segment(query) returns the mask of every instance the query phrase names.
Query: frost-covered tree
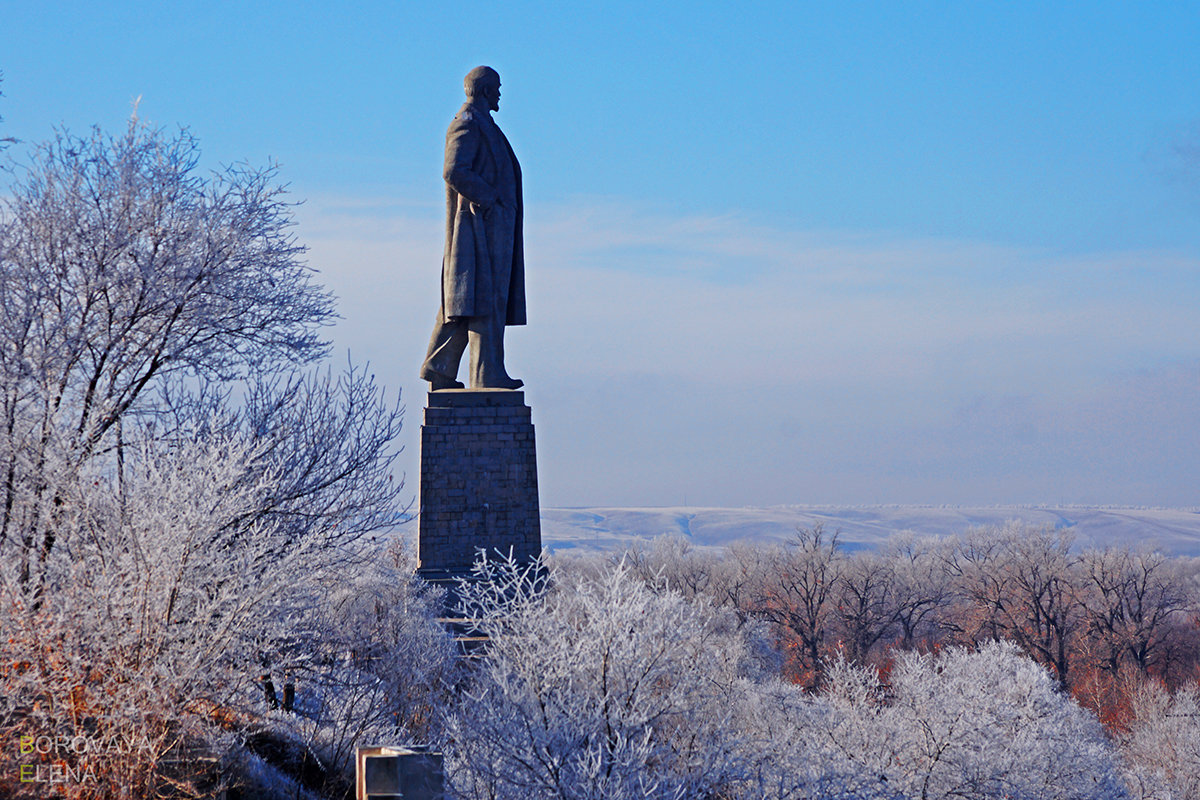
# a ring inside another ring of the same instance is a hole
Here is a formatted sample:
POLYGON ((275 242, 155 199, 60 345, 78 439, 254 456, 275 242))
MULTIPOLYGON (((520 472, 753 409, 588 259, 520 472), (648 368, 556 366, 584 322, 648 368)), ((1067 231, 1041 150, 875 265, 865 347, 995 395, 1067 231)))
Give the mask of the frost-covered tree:
POLYGON ((350 581, 341 576, 325 597, 321 651, 338 657, 307 663, 303 671, 328 690, 318 699, 326 703, 325 714, 345 713, 346 694, 337 682, 355 686, 354 693, 370 715, 358 713, 358 724, 376 736, 390 740, 429 742, 441 739, 441 707, 446 703, 460 667, 458 647, 437 619, 445 613, 442 594, 416 576, 415 554, 399 540, 389 540, 385 547, 368 549, 350 581), (368 701, 361 698, 369 691, 372 696, 368 701))
POLYGON ((829 711, 818 738, 827 747, 860 765, 864 772, 886 776, 887 784, 914 798, 1020 798, 1024 800, 1114 800, 1125 796, 1113 752, 1098 721, 1059 690, 1053 677, 1010 643, 990 643, 975 651, 952 647, 938 655, 901 654, 884 688, 876 671, 839 661, 830 670, 828 687, 821 698, 829 711))
MULTIPOLYGON (((294 757, 284 760, 284 768, 305 760, 320 767, 320 780, 309 780, 309 785, 332 797, 344 796, 352 787, 355 747, 400 742, 441 742, 444 707, 450 702, 462 668, 458 648, 438 619, 444 613, 443 597, 415 575, 415 557, 400 540, 391 540, 365 549, 351 570, 326 575, 308 629, 288 644, 277 674, 294 682, 300 688, 296 701, 298 714, 273 714, 268 728, 279 748, 292 751, 294 757)), ((270 793, 259 789, 249 794, 262 797, 270 793)), ((277 796, 291 798, 294 792, 276 792, 277 796)))
POLYGON ((687 539, 680 536, 668 535, 656 538, 649 547, 636 545, 626 552, 613 557, 613 563, 624 563, 631 573, 653 588, 679 592, 686 600, 701 597, 712 598, 720 581, 719 574, 725 561, 720 554, 698 549, 687 539))
POLYGON ((0 205, 0 623, 0 677, 8 703, 0 712, 0 727, 12 735, 148 731, 160 738, 145 758, 123 762, 132 773, 107 786, 138 785, 149 794, 174 758, 178 770, 220 774, 203 760, 227 751, 217 731, 241 731, 256 719, 248 690, 261 671, 312 668, 329 648, 328 595, 361 560, 355 541, 395 521, 398 484, 389 474, 402 408, 386 402, 369 373, 350 365, 343 373, 298 371, 326 356, 319 330, 333 318, 332 298, 315 280, 291 231, 290 207, 272 171, 238 167, 207 175, 200 170, 196 143, 186 131, 170 136, 134 122, 121 137, 60 135, 38 148, 0 205), (202 748, 204 758, 178 758, 188 742, 202 748))
POLYGON ((951 625, 947 612, 954 605, 955 589, 944 559, 953 550, 953 543, 932 537, 919 537, 909 534, 902 534, 891 539, 885 544, 883 552, 892 563, 896 591, 895 618, 900 634, 898 644, 902 649, 911 650, 921 638, 939 639, 945 636, 947 628, 951 625))
POLYGON ((200 173, 196 142, 184 131, 172 138, 132 121, 125 135, 76 137, 63 133, 37 149, 0 208, 0 350, 0 543, 19 565, 20 584, 37 591, 59 539, 57 530, 64 503, 59 483, 98 456, 119 459, 137 424, 164 412, 158 391, 170 377, 221 383, 314 362, 327 352, 316 331, 333 317, 332 300, 299 259, 302 249, 292 236, 290 211, 270 169, 232 168, 212 176, 200 173))
POLYGON ((896 623, 900 607, 900 585, 895 567, 896 560, 885 555, 871 552, 857 554, 845 562, 838 578, 835 611, 836 629, 840 645, 847 658, 855 662, 864 663, 873 647, 882 639, 891 633, 896 623))
POLYGON ((785 547, 769 549, 761 566, 761 572, 754 586, 754 607, 757 614, 773 624, 784 637, 793 672, 811 686, 819 685, 823 671, 825 650, 835 615, 840 577, 846 560, 839 549, 837 535, 830 536, 818 525, 809 530, 801 530, 785 547))
POLYGON ((1009 639, 1018 643, 1031 656, 1054 672, 1063 688, 1069 686, 1070 669, 1077 654, 1075 645, 1086 631, 1084 607, 1078 595, 1081 587, 1078 559, 1071 551, 1071 536, 1066 532, 1030 528, 1019 523, 1012 523, 997 529, 978 529, 961 538, 952 562, 952 571, 963 593, 973 604, 976 617, 968 632, 976 638, 1009 639))
MULTIPOLYGON (((190 783, 205 771, 190 775, 187 752, 212 740, 203 723, 213 714, 234 715, 261 653, 273 648, 281 615, 290 615, 292 625, 303 626, 315 602, 289 574, 308 561, 308 553, 297 549, 281 560, 275 554, 283 529, 266 520, 245 528, 235 522, 270 490, 271 473, 254 468, 254 447, 230 437, 205 437, 166 452, 141 446, 128 454, 123 488, 113 477, 87 470, 78 484, 55 487, 64 507, 56 522, 61 541, 45 577, 43 601, 33 604, 10 584, 5 586, 2 615, 6 637, 0 644, 4 705, 0 720, 5 736, 91 737, 101 741, 148 738, 149 744, 122 759, 81 757, 66 760, 73 766, 98 769, 101 787, 129 786, 131 794, 153 795, 166 777, 190 783), (276 566, 263 579, 266 561, 276 566)), ((17 773, 19 764, 41 763, 7 750, 4 755, 4 779, 17 773)), ((46 753, 48 765, 63 753, 46 753)), ((218 749, 202 756, 218 757, 218 749)))
POLYGON ((112 139, 96 131, 84 139, 63 133, 37 149, 0 211, 0 548, 23 590, 38 594, 59 541, 66 489, 83 468, 100 466, 123 481, 125 453, 143 439, 168 447, 179 440, 209 436, 213 420, 257 445, 255 464, 273 470, 273 488, 240 523, 248 524, 255 515, 272 515, 298 540, 319 532, 331 546, 390 523, 397 487, 390 484, 388 445, 400 426, 400 408, 384 406, 372 376, 352 366, 339 376, 296 373, 328 352, 318 330, 333 319, 332 297, 314 281, 292 232, 290 207, 272 169, 231 168, 209 176, 198 169, 199 148, 186 130, 172 137, 132 121, 124 135, 112 139))
MULTIPOLYGON (((745 682, 735 707, 735 723, 744 748, 743 779, 730 797, 760 800, 906 800, 910 797, 899 784, 889 783, 890 775, 878 764, 870 763, 862 757, 863 748, 847 746, 847 742, 831 740, 829 732, 837 727, 838 721, 828 702, 790 682, 774 680, 745 682)), ((870 714, 878 709, 877 697, 861 697, 862 724, 857 727, 858 737, 868 742, 884 733, 870 719, 870 714)))
POLYGON ((1105 668, 1115 674, 1126 659, 1145 674, 1156 660, 1170 621, 1191 604, 1180 563, 1156 552, 1139 552, 1126 548, 1110 548, 1102 551, 1093 550, 1082 554, 1080 568, 1084 578, 1084 603, 1090 632, 1100 647, 1105 668))
POLYGON ((674 536, 663 536, 655 539, 649 547, 636 546, 612 560, 614 564, 623 560, 633 574, 655 589, 668 589, 678 592, 686 599, 704 598, 716 606, 731 610, 743 625, 757 618, 762 599, 761 584, 769 562, 775 558, 775 551, 747 542, 736 542, 721 550, 694 547, 686 538, 674 536))
POLYGON ((449 736, 455 744, 452 775, 459 791, 473 798, 685 798, 715 796, 740 777, 739 736, 731 722, 740 678, 757 668, 734 615, 716 611, 707 603, 689 603, 673 590, 653 591, 621 564, 596 572, 539 571, 504 562, 484 562, 478 581, 463 588, 465 609, 488 640, 486 657, 454 709, 449 736))
POLYGON ((1127 732, 1120 737, 1121 749, 1126 761, 1125 774, 1132 796, 1138 800, 1178 800, 1200 796, 1200 690, 1194 685, 1183 687, 1172 695, 1157 683, 1147 682, 1133 697, 1133 718, 1127 732))
POLYGON ((451 771, 456 790, 468 798, 714 797, 763 800, 930 800, 934 798, 1117 800, 1125 795, 1116 754, 1098 721, 1060 690, 1054 677, 1010 642, 990 642, 977 649, 948 647, 935 655, 898 653, 884 681, 876 669, 838 659, 826 665, 825 682, 815 693, 780 679, 752 655, 755 624, 738 625, 697 594, 691 600, 619 562, 599 566, 571 559, 550 573, 494 562, 485 566, 478 583, 466 588, 465 610, 489 639, 473 679, 450 713, 451 771))

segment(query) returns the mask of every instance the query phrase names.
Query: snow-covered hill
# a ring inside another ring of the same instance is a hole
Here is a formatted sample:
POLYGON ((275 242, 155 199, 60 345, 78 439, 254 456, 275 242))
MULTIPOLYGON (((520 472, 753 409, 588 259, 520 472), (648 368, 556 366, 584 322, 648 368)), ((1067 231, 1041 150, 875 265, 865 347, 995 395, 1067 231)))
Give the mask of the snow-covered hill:
POLYGON ((829 532, 840 531, 846 548, 873 547, 891 535, 904 531, 941 536, 961 533, 970 528, 1018 520, 1033 525, 1070 529, 1079 547, 1119 544, 1149 545, 1171 555, 1200 556, 1200 509, 1045 506, 944 507, 934 506, 872 506, 850 507, 789 505, 760 508, 663 507, 659 508, 550 508, 541 510, 543 544, 552 549, 617 550, 664 535, 684 536, 698 546, 719 548, 737 540, 785 541, 798 529, 822 523, 829 532))

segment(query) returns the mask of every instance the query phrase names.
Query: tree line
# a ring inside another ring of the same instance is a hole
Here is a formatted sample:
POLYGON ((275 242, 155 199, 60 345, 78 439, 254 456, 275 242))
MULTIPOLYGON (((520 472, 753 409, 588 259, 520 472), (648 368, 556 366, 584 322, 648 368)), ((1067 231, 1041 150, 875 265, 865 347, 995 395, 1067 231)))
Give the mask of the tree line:
POLYGON ((768 621, 785 657, 787 675, 808 688, 820 687, 828 664, 840 656, 852 663, 886 668, 895 653, 1011 640, 1055 677, 1058 683, 1112 726, 1121 725, 1128 689, 1149 678, 1177 688, 1200 675, 1200 560, 1168 557, 1156 550, 1126 546, 1075 550, 1070 532, 1013 524, 972 530, 951 538, 896 535, 876 549, 849 551, 821 527, 800 531, 786 544, 767 545, 737 544, 721 554, 695 549, 682 539, 664 540, 629 555, 642 578, 735 610, 741 618, 768 621))

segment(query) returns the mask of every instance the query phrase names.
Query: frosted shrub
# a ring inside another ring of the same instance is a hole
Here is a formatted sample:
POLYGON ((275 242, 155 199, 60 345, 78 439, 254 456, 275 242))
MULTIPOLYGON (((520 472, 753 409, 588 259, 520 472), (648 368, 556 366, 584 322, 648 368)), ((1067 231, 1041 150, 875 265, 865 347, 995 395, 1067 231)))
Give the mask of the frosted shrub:
POLYGON ((691 798, 715 794, 739 774, 738 736, 730 723, 739 690, 737 678, 751 666, 734 618, 704 605, 688 603, 672 591, 653 592, 622 564, 590 576, 557 571, 547 574, 509 564, 485 565, 485 581, 464 590, 480 631, 490 637, 487 656, 456 708, 450 736, 456 744, 451 774, 460 791, 471 797, 524 798, 691 798))
POLYGON ((1139 800, 1177 800, 1200 797, 1200 692, 1195 685, 1185 687, 1172 694, 1156 683, 1147 683, 1133 697, 1133 718, 1129 731, 1121 737, 1121 748, 1126 760, 1126 779, 1132 795, 1139 800))
POLYGON ((486 653, 452 711, 449 726, 451 776, 457 791, 467 798, 572 798, 713 797, 764 800, 921 800, 964 798, 1019 800, 1117 800, 1127 796, 1114 752, 1097 720, 1061 691, 1054 677, 1010 643, 988 643, 978 649, 950 648, 936 655, 900 654, 884 681, 877 670, 840 659, 825 666, 825 686, 816 694, 769 675, 752 655, 756 625, 739 623, 732 611, 716 611, 701 597, 689 602, 648 573, 637 577, 623 564, 548 572, 501 562, 487 562, 478 583, 465 589, 467 610, 490 640, 486 653))
POLYGON ((840 663, 830 673, 830 685, 822 700, 831 712, 821 737, 828 747, 858 763, 868 772, 886 775, 888 784, 915 798, 1026 798, 1030 800, 1108 800, 1125 796, 1111 749, 1098 722, 1057 689, 1056 680, 1010 643, 991 643, 976 651, 954 648, 937 655, 904 654, 898 657, 886 692, 873 671, 840 663))
POLYGON ((776 680, 754 683, 746 682, 737 709, 737 728, 742 735, 743 776, 737 793, 729 796, 767 800, 906 800, 901 787, 891 784, 885 766, 870 758, 864 758, 864 746, 880 731, 871 716, 878 708, 875 698, 863 693, 853 715, 838 716, 827 702, 821 701, 799 686, 776 680))
POLYGON ((389 474, 402 408, 386 405, 370 374, 351 366, 341 375, 299 372, 328 353, 318 331, 334 317, 332 296, 315 282, 292 232, 290 207, 272 169, 230 168, 213 175, 198 170, 199 150, 188 132, 167 135, 133 122, 122 136, 60 134, 37 149, 0 202, 0 656, 0 735, 5 743, 79 738, 89 748, 0 749, 0 796, 39 796, 47 784, 21 780, 21 768, 93 769, 61 785, 69 796, 134 797, 215 793, 245 759, 230 751, 250 744, 268 725, 253 684, 264 669, 286 671, 319 664, 330 648, 326 592, 355 563, 361 537, 394 522, 399 485, 389 474))
POLYGON ((350 575, 339 576, 324 597, 322 637, 303 644, 311 659, 296 670, 306 690, 300 698, 306 713, 299 726, 304 735, 314 741, 335 770, 351 769, 355 747, 403 742, 427 743, 441 740, 441 707, 449 701, 459 667, 456 645, 439 622, 443 598, 414 575, 416 566, 408 550, 397 540, 384 547, 370 548, 350 575))
MULTIPOLYGON (((247 683, 264 651, 270 650, 282 631, 275 621, 286 617, 303 626, 309 602, 301 583, 288 577, 298 564, 311 563, 303 546, 279 554, 280 526, 263 521, 246 528, 237 523, 271 485, 270 474, 253 468, 254 449, 230 439, 209 438, 164 451, 145 449, 127 459, 124 482, 85 472, 81 485, 58 487, 64 508, 57 532, 61 544, 44 563, 44 596, 32 599, 6 580, 0 609, 5 635, 0 672, 6 702, 0 722, 6 742, 29 736, 76 736, 134 741, 137 747, 116 757, 97 758, 77 752, 19 753, 6 747, 2 780, 18 775, 21 765, 91 766, 98 774, 91 787, 127 786, 130 797, 155 791, 166 775, 183 778, 223 755, 217 738, 205 734, 206 720, 220 725, 235 721, 247 683)), ((90 784, 77 780, 72 786, 84 792, 90 784)))

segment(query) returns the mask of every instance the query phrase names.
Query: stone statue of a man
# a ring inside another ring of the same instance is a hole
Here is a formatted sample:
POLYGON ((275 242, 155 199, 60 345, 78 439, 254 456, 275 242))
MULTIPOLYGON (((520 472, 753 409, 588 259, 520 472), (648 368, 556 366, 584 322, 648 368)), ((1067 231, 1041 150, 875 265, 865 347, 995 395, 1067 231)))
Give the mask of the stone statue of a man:
POLYGON ((505 325, 523 325, 526 321, 522 228, 523 210, 520 166, 507 140, 490 115, 499 108, 500 78, 491 67, 481 66, 469 71, 464 81, 467 100, 450 125, 446 135, 444 176, 447 194, 446 234, 441 277, 441 304, 420 377, 431 383, 431 390, 464 387, 456 378, 462 353, 470 345, 469 380, 471 388, 517 389, 523 382, 508 376, 504 364, 503 338, 505 325))

